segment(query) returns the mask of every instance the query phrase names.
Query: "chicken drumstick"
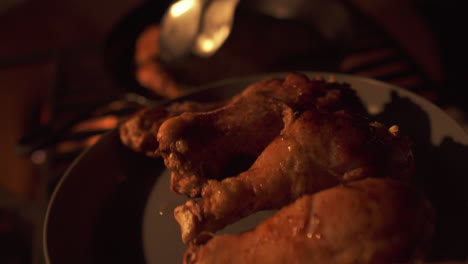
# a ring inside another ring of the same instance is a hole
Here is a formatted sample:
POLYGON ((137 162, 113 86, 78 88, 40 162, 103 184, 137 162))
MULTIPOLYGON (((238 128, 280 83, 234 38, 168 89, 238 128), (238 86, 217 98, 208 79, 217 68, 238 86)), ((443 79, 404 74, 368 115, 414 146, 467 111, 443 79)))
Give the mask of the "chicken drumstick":
POLYGON ((404 263, 423 256, 429 244, 433 230, 434 217, 433 210, 423 195, 409 185, 397 180, 370 178, 325 190, 314 195, 306 195, 281 210, 251 231, 238 235, 223 235, 214 237, 203 246, 191 245, 184 257, 184 264, 242 263, 246 264, 266 263, 292 263, 351 264, 355 263, 384 264, 404 263))
POLYGON ((198 235, 205 231, 214 232, 237 220, 260 210, 277 209, 290 203, 304 194, 310 194, 346 182, 369 177, 388 177, 409 180, 413 172, 413 158, 409 141, 394 130, 389 130, 381 123, 368 123, 366 119, 348 114, 344 112, 324 113, 317 110, 310 110, 303 113, 284 128, 280 135, 266 148, 251 167, 237 176, 227 178, 221 181, 209 180, 202 189, 201 198, 197 200, 190 200, 183 205, 176 208, 174 214, 181 227, 183 243, 204 241, 198 235))

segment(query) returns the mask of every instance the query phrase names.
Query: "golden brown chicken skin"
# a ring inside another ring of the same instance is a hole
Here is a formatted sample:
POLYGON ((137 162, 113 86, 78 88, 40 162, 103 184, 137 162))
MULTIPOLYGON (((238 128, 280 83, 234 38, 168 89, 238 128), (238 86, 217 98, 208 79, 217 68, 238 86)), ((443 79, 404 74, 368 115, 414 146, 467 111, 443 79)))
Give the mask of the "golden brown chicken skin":
POLYGON ((135 152, 143 153, 150 157, 159 157, 158 144, 155 136, 154 136, 162 122, 172 115, 164 107, 156 107, 154 108, 146 108, 139 111, 119 126, 119 131, 120 139, 123 144, 135 152))
POLYGON ((321 79, 309 80, 305 75, 294 73, 287 76, 285 80, 275 79, 266 79, 252 85, 230 101, 226 106, 211 112, 193 113, 185 113, 164 122, 158 132, 159 149, 167 167, 172 171, 171 188, 175 192, 192 196, 199 195, 202 186, 209 179, 220 179, 228 176, 232 176, 248 168, 269 143, 275 138, 296 113, 309 109, 319 109, 325 111, 335 111, 341 109, 345 109, 356 113, 365 114, 366 110, 354 91, 350 89, 348 85, 335 83, 329 83, 321 79))
POLYGON ((163 105, 152 107, 145 107, 136 113, 120 125, 119 130, 120 139, 123 144, 135 152, 143 153, 147 156, 155 158, 156 157, 160 157, 159 149, 159 145, 156 138, 157 133, 162 123, 169 118, 179 115, 185 112, 194 112, 209 111, 221 107, 225 102, 205 103, 206 104, 190 101, 185 102, 175 102, 167 106, 163 105))
POLYGON ((174 214, 181 227, 183 243, 204 241, 198 234, 206 231, 214 232, 239 219, 260 210, 277 209, 290 203, 302 195, 312 193, 344 183, 369 177, 388 177, 409 181, 413 173, 414 162, 408 139, 397 132, 394 127, 390 130, 381 123, 369 123, 366 119, 342 112, 328 113, 315 110, 309 110, 296 117, 288 124, 277 138, 269 144, 250 168, 236 176, 227 178, 221 181, 210 180, 203 186, 200 199, 189 201, 175 209, 174 214))
POLYGON ((328 189, 313 195, 306 195, 281 210, 251 231, 238 235, 225 235, 215 236, 203 246, 191 245, 184 257, 184 264, 251 263, 291 263, 298 264, 307 263, 336 264, 387 264, 402 263, 423 257, 430 243, 433 230, 434 215, 430 205, 421 193, 404 182, 386 178, 370 178, 328 189))

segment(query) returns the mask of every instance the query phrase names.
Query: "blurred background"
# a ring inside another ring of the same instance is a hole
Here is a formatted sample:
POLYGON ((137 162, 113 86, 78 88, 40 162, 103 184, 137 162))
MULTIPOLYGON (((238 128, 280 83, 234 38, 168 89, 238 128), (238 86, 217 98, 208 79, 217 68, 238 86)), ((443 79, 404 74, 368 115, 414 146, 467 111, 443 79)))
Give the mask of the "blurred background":
MULTIPOLYGON (((63 111, 52 109, 57 87, 67 86, 61 79, 66 73, 60 71, 66 67, 68 73, 72 72, 74 80, 67 78, 67 82, 75 85, 73 89, 82 86, 89 90, 108 81, 108 77, 100 60, 100 52, 106 38, 117 22, 131 10, 143 2, 138 0, 105 0, 101 1, 79 0, 0 0, 0 116, 3 121, 0 138, 0 263, 43 263, 40 242, 41 223, 47 201, 46 186, 52 176, 51 171, 44 166, 43 155, 39 154, 39 159, 34 162, 30 155, 17 155, 15 148, 20 139, 52 120, 52 111, 63 111)), ((71 99, 60 102, 74 107, 71 99)))
MULTIPOLYGON (((155 26, 169 1, 117 0, 0 0, 0 113, 2 122, 0 136, 0 263, 43 263, 41 248, 41 226, 45 208, 51 193, 64 171, 84 148, 95 143, 102 133, 113 128, 127 115, 142 106, 132 102, 121 105, 115 97, 118 92, 134 92, 157 99, 163 98, 151 78, 159 78, 160 70, 149 70, 150 81, 145 82, 135 76, 140 68, 134 60, 137 39, 147 34, 156 43, 154 31, 144 31, 155 26)), ((467 88, 464 78, 468 72, 468 42, 463 36, 467 23, 466 8, 459 1, 415 0, 344 0, 340 1, 315 1, 307 20, 317 37, 310 37, 300 28, 291 29, 277 18, 272 19, 246 13, 236 14, 232 36, 214 57, 202 59, 192 57, 185 63, 166 68, 172 81, 184 84, 197 85, 216 80, 263 72, 285 70, 304 70, 337 71, 370 77, 392 83, 417 93, 438 105, 466 128, 468 104, 464 95, 467 88), (275 36, 276 28, 284 29, 284 35, 275 36), (225 69, 227 63, 232 67, 215 74, 214 68, 225 69), (206 69, 194 75, 194 69, 206 69)), ((149 49, 150 57, 158 56, 159 50, 149 49)), ((293 4, 301 1, 289 1, 293 4)))

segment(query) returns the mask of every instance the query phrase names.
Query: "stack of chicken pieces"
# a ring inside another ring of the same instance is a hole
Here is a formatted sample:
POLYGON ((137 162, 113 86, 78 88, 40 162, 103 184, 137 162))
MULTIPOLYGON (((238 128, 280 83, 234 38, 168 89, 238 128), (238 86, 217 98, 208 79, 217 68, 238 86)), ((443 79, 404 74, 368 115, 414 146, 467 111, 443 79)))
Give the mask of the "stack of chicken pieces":
POLYGON ((227 101, 208 104, 192 102, 177 103, 143 110, 120 127, 122 141, 131 148, 152 157, 163 157, 166 167, 172 171, 170 190, 193 198, 175 209, 174 215, 180 225, 182 241, 190 246, 183 257, 184 263, 398 263, 422 259, 429 246, 434 227, 434 212, 424 196, 412 183, 414 161, 409 140, 400 132, 398 127, 371 121, 362 102, 349 85, 317 77, 312 80, 301 74, 291 73, 284 79, 266 79, 251 85, 238 95, 227 101), (215 235, 216 231, 258 211, 280 209, 275 214, 252 230, 241 234, 215 235))

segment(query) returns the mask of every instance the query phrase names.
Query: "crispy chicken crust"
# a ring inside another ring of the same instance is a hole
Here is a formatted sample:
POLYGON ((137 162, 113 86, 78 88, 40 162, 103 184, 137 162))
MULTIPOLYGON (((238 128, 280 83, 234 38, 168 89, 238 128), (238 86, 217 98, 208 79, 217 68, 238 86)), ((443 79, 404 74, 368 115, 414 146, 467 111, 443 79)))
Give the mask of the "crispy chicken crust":
POLYGON ((183 242, 203 242, 203 238, 198 235, 204 231, 214 232, 235 221, 260 210, 277 209, 292 202, 302 195, 312 193, 344 183, 370 177, 387 177, 408 181, 412 178, 414 162, 409 142, 406 137, 392 133, 382 124, 370 123, 366 120, 343 112, 323 113, 317 110, 308 110, 286 125, 279 136, 269 144, 250 168, 236 176, 227 178, 221 181, 210 180, 203 186, 200 199, 191 200, 175 209, 174 214, 181 227, 183 242))
POLYGON ((406 183, 386 178, 381 179, 369 178, 328 189, 313 195, 305 195, 281 210, 254 229, 243 234, 215 236, 203 246, 191 245, 184 257, 184 264, 241 263, 247 264, 252 263, 320 263, 324 264, 333 263, 347 264, 356 263, 376 264, 405 263, 422 257, 428 248, 434 226, 434 212, 422 193, 406 183))
POLYGON ((169 118, 179 115, 185 112, 201 112, 213 110, 222 106, 223 102, 208 103, 204 104, 190 101, 187 102, 170 104, 169 106, 164 106, 146 107, 142 109, 119 126, 119 133, 121 141, 124 145, 136 152, 143 153, 147 156, 155 158, 160 157, 159 148, 159 144, 157 141, 156 136, 161 125, 165 121, 169 118))
POLYGON ((344 109, 359 114, 365 115, 366 111, 362 103, 355 93, 348 85, 335 83, 328 83, 323 80, 309 80, 305 75, 294 73, 287 76, 286 80, 274 79, 266 79, 252 85, 235 97, 223 107, 210 112, 188 112, 169 119, 162 124, 158 132, 157 139, 159 143, 159 150, 167 166, 172 172, 171 189, 175 192, 192 196, 200 195, 201 188, 210 179, 221 179, 229 176, 233 176, 249 167, 271 141, 279 135, 281 131, 293 118, 297 114, 309 109, 317 109, 321 111, 335 111, 344 109))

